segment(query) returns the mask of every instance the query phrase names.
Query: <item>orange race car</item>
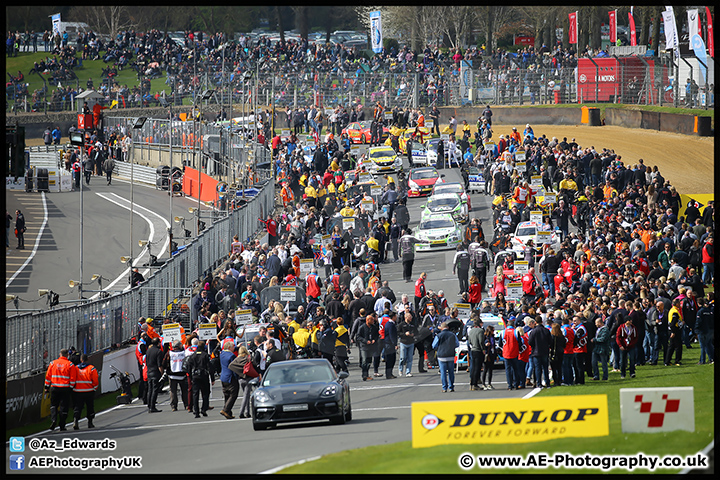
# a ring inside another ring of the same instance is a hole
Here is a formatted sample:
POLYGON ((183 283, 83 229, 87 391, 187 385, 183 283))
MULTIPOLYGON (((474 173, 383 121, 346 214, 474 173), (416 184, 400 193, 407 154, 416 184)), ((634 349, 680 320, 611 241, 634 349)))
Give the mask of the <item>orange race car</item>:
MULTIPOLYGON (((352 143, 358 143, 362 144, 370 142, 372 134, 370 129, 371 121, 363 121, 361 122, 354 122, 350 124, 342 130, 342 134, 347 134, 352 143)), ((381 138, 381 142, 388 138, 389 132, 388 128, 383 126, 381 138)))

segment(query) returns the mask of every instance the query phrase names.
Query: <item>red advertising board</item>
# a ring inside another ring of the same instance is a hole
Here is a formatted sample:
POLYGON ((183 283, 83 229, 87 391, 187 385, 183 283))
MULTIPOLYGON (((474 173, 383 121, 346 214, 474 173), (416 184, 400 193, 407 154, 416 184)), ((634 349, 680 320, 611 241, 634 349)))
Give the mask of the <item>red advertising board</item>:
MULTIPOLYGON (((646 85, 645 78, 649 77, 653 87, 643 94, 650 94, 649 103, 657 102, 657 90, 654 86, 655 72, 654 60, 647 58, 643 60, 635 56, 614 58, 578 58, 577 94, 579 102, 602 102, 615 101, 615 99, 627 98, 628 87, 632 81, 639 85, 646 85)), ((666 71, 662 68, 663 84, 667 82, 666 71)))
POLYGON ((80 113, 78 116, 78 129, 80 130, 93 129, 93 114, 84 114, 80 113))
POLYGON ((514 45, 523 45, 530 46, 534 45, 535 39, 535 37, 531 36, 520 36, 514 35, 514 45))

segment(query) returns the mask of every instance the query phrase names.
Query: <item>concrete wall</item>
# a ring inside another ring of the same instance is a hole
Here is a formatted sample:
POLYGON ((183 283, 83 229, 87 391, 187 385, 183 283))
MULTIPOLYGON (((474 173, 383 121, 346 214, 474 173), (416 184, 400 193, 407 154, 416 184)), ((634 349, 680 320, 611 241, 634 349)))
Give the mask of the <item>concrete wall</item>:
POLYGON ((638 128, 693 135, 708 136, 712 135, 711 124, 711 117, 697 117, 692 115, 688 115, 613 108, 605 108, 605 121, 607 125, 613 125, 625 128, 638 128))
MULTIPOLYGON (((525 124, 580 125, 581 111, 578 106, 550 108, 534 107, 496 107, 491 105, 493 115, 492 120, 494 124, 513 125, 524 128, 525 124)), ((451 115, 454 115, 460 124, 463 119, 474 127, 485 106, 477 107, 440 107, 440 124, 447 124, 451 115)))

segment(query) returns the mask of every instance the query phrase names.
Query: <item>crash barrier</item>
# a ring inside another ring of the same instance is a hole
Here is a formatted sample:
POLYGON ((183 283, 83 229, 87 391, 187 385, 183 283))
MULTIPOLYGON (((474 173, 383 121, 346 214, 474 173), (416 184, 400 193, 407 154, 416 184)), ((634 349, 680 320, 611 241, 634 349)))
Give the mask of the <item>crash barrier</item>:
MULTIPOLYGON (((188 298, 194 285, 221 264, 227 256, 234 234, 245 240, 259 230, 258 218, 265 218, 274 207, 274 180, 270 179, 256 185, 257 194, 232 211, 223 213, 214 211, 212 224, 163 263, 138 287, 107 297, 72 306, 59 307, 40 313, 9 316, 6 321, 6 378, 46 371, 50 361, 57 357, 61 349, 76 346, 80 352, 89 354, 111 348, 130 341, 137 332, 137 321, 141 316, 159 319, 172 314, 171 306, 177 299, 188 298)), ((7 309, 6 314, 12 315, 12 309, 7 309)), ((188 315, 186 329, 190 328, 188 315)))
POLYGON ((156 185, 156 169, 150 166, 138 165, 125 162, 117 162, 116 160, 113 175, 114 175, 128 179, 132 178, 133 182, 137 182, 152 185, 156 185))
POLYGON ((605 109, 605 121, 606 125, 613 125, 625 128, 639 128, 686 134, 687 135, 710 136, 712 132, 711 126, 712 118, 708 116, 699 116, 635 110, 629 110, 609 107, 605 109))

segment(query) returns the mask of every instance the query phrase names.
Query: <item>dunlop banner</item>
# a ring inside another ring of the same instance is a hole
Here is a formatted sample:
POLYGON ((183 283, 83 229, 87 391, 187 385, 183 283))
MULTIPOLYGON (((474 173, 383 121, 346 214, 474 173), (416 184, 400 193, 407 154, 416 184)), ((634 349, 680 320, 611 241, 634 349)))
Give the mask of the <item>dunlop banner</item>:
POLYGON ((414 448, 432 447, 436 445, 489 443, 494 444, 538 442, 559 438, 608 436, 609 430, 607 395, 580 395, 537 398, 531 400, 517 399, 418 402, 412 403, 412 444, 414 448))

